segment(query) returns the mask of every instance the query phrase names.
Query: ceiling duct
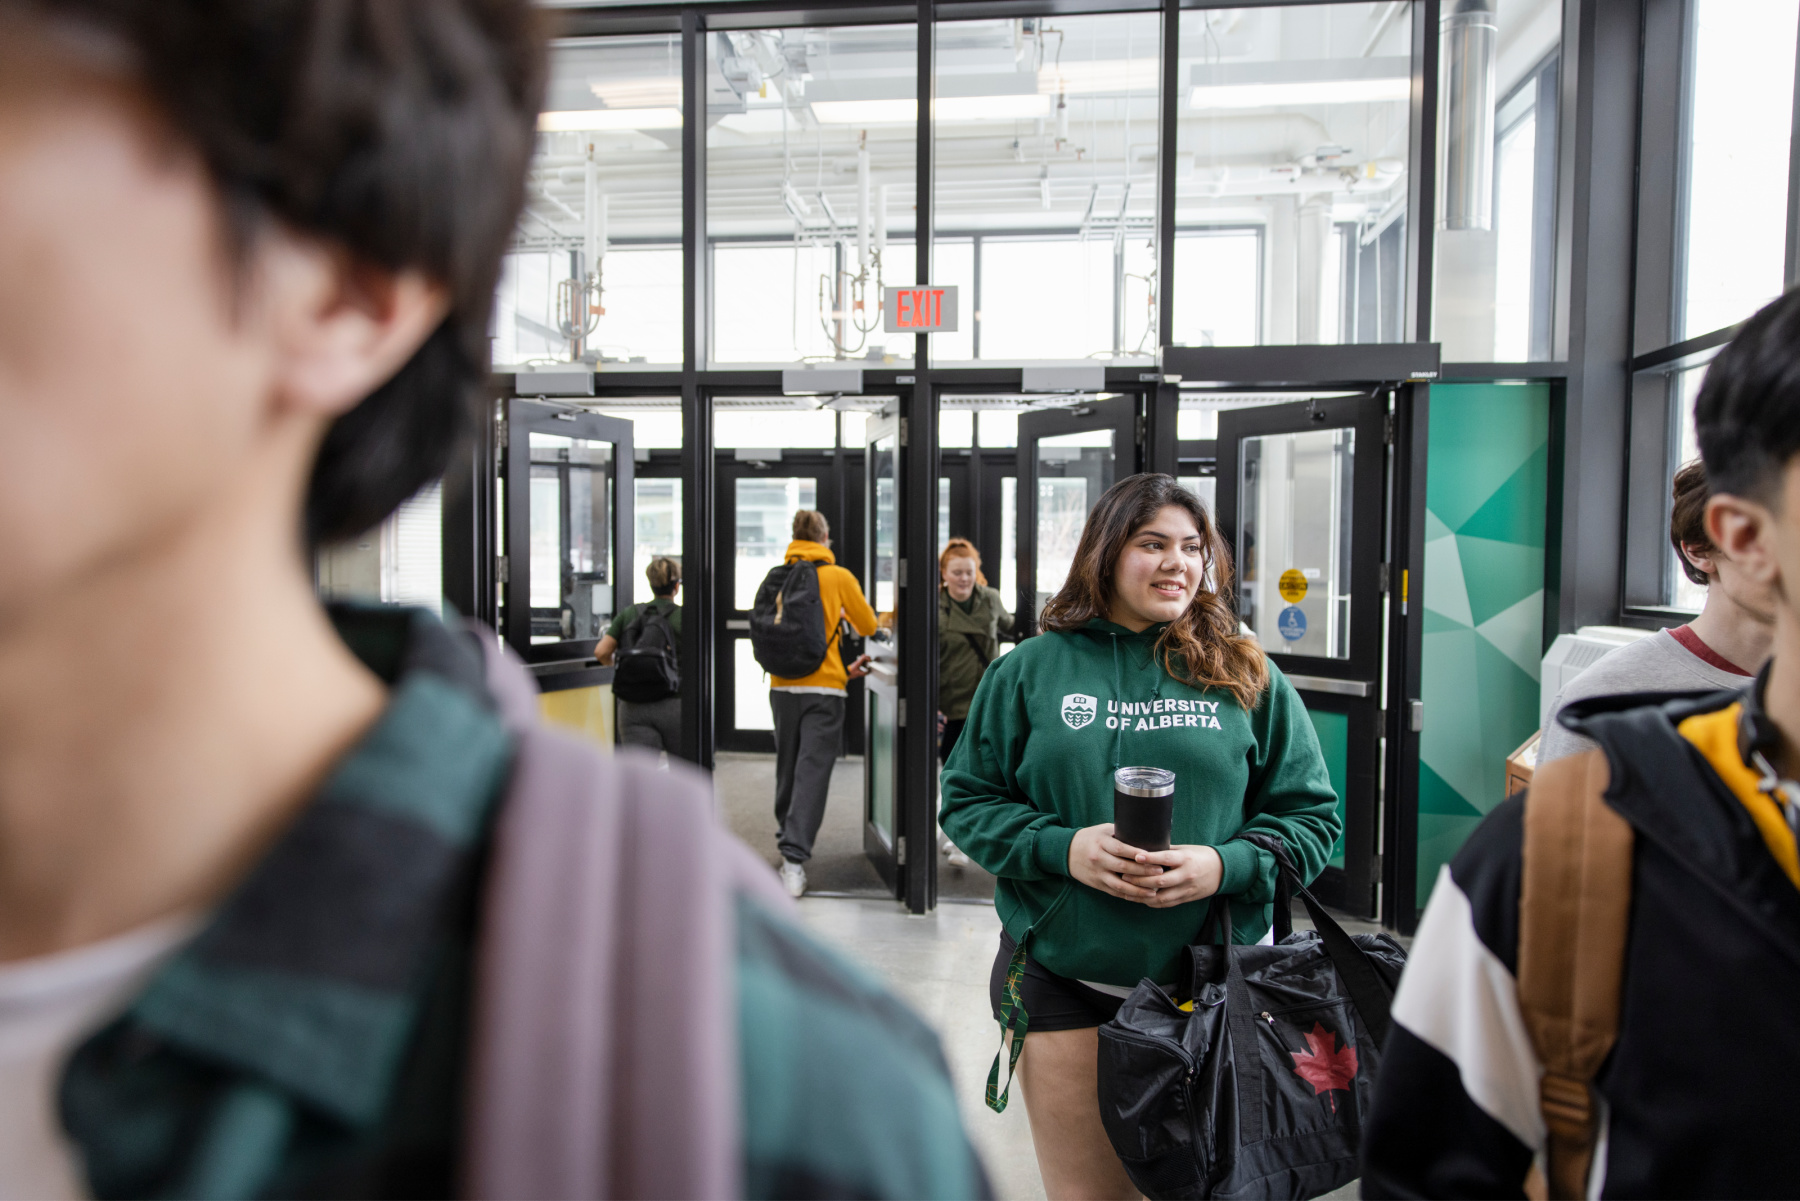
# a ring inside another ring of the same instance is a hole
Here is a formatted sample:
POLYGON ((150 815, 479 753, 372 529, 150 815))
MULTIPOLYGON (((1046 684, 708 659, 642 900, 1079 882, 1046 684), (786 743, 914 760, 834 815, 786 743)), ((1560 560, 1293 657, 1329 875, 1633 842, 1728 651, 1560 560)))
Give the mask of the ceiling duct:
POLYGON ((1491 230, 1494 175, 1497 30, 1494 0, 1451 0, 1442 19, 1442 51, 1444 63, 1444 168, 1442 226, 1451 230, 1491 230))

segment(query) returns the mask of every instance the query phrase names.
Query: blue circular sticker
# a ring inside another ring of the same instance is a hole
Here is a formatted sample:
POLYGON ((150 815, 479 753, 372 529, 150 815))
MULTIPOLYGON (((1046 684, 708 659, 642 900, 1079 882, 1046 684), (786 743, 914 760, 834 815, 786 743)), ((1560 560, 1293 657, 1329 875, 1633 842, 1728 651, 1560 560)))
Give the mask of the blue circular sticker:
POLYGON ((1296 605, 1290 605, 1282 610, 1278 618, 1278 632, 1283 639, 1292 642, 1303 638, 1307 631, 1307 620, 1303 611, 1296 605))

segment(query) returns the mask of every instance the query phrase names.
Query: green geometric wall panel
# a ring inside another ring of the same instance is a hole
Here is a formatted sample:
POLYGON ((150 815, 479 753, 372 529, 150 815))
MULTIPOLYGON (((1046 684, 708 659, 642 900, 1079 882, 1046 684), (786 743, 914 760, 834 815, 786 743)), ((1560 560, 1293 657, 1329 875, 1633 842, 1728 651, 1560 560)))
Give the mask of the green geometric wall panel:
MULTIPOLYGON (((1330 783, 1338 799, 1338 814, 1341 825, 1346 819, 1348 733, 1349 716, 1345 714, 1322 710, 1307 709, 1308 715, 1315 729, 1327 767, 1330 783)), ((1328 865, 1342 870, 1344 863, 1344 837, 1340 825, 1340 834, 1327 861, 1328 865)))
POLYGON ((1454 855, 1481 818, 1504 798, 1504 758, 1536 729, 1542 638, 1545 527, 1547 516, 1549 397, 1547 384, 1450 384, 1431 387, 1427 457, 1423 652, 1417 898, 1422 907, 1440 866, 1454 855))

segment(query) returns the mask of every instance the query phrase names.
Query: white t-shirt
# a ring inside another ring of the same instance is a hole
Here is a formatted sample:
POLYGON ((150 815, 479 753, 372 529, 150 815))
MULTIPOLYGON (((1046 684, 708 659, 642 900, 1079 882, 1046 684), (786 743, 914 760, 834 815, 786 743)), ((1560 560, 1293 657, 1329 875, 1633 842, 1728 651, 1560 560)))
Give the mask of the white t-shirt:
POLYGON ((86 1185, 58 1116, 57 1091, 67 1057, 84 1038, 121 1012, 157 969, 198 928, 198 918, 182 917, 161 921, 104 941, 38 958, 0 964, 0 1201, 65 1199, 87 1197, 86 1185))

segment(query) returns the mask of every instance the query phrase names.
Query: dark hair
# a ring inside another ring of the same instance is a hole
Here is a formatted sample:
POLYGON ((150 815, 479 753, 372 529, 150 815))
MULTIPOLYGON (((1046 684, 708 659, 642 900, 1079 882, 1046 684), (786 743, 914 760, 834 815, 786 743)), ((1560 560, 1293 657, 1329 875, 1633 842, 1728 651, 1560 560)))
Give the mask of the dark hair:
POLYGON ((1709 491, 1704 464, 1697 459, 1682 466, 1673 478, 1670 526, 1670 538, 1683 572, 1689 580, 1698 585, 1707 585, 1710 578, 1689 560, 1686 548, 1693 545, 1709 552, 1714 548, 1705 528, 1704 517, 1709 491))
POLYGON ((1794 289, 1755 313, 1711 363, 1695 404, 1696 434, 1712 491, 1746 497, 1774 506, 1779 501, 1781 473, 1788 461, 1800 452, 1800 291, 1794 289))
POLYGON ((811 541, 824 544, 829 537, 829 528, 827 520, 820 511, 808 509, 796 510, 792 524, 792 537, 796 540, 811 541))
POLYGON ((1241 635, 1232 595, 1232 567, 1227 547, 1199 499, 1169 475, 1144 473, 1128 477, 1107 490, 1087 518, 1067 580, 1042 611, 1041 621, 1046 630, 1077 630, 1093 619, 1108 617, 1113 595, 1113 578, 1119 557, 1131 536, 1167 505, 1187 510, 1200 534, 1206 580, 1186 610, 1165 628, 1156 645, 1156 653, 1170 675, 1196 687, 1229 689, 1242 709, 1252 709, 1268 686, 1268 668, 1264 653, 1255 640, 1241 635))
POLYGON ((543 21, 528 0, 0 0, 32 20, 96 35, 123 50, 132 82, 142 88, 177 137, 198 152, 220 195, 234 252, 244 254, 262 222, 273 218, 303 235, 335 242, 357 259, 384 270, 417 270, 448 289, 450 312, 408 363, 328 429, 313 467, 305 510, 307 536, 314 545, 366 531, 443 471, 471 425, 489 368, 488 327, 499 265, 521 208, 545 73, 543 21))

